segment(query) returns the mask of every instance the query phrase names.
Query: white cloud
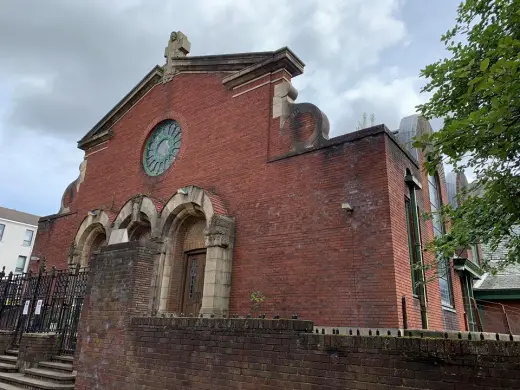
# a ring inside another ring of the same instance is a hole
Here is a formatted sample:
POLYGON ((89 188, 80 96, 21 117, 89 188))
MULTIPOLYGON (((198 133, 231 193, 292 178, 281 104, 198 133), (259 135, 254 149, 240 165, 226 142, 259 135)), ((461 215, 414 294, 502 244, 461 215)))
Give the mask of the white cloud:
POLYGON ((10 207, 28 207, 30 211, 45 214, 57 211, 62 191, 75 178, 82 155, 74 143, 157 63, 163 63, 163 49, 172 30, 182 30, 192 42, 192 55, 268 50, 288 46, 307 64, 305 74, 294 81, 300 93, 299 102, 308 101, 319 106, 331 120, 331 136, 353 131, 363 111, 374 112, 377 121, 395 127, 401 116, 411 114, 420 99, 415 74, 400 74, 404 59, 389 63, 385 58, 397 47, 403 48, 414 39, 403 19, 404 0, 267 0, 262 2, 250 0, 153 0, 77 1, 72 3, 67 0, 28 0, 23 4, 17 1, 4 3, 0 17, 0 87, 0 107, 0 183, 9 183, 9 189, 0 195, 0 204, 10 207))
POLYGON ((404 77, 386 81, 377 75, 370 75, 342 94, 344 101, 350 103, 365 103, 373 108, 369 111, 376 114, 384 112, 385 118, 377 117, 377 123, 383 122, 392 128, 398 127, 400 118, 415 113, 415 107, 420 104, 426 102, 426 95, 419 95, 419 86, 422 81, 416 77, 404 77))

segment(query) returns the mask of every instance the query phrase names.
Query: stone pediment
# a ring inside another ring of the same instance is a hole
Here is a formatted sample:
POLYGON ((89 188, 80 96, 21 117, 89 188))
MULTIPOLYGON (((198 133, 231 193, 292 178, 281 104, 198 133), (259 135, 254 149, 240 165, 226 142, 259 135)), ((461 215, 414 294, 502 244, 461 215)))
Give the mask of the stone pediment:
POLYGON ((163 74, 163 68, 157 65, 119 102, 80 140, 78 142, 78 149, 86 150, 101 143, 106 141, 112 137, 112 133, 111 128, 126 112, 154 86, 162 80, 163 74))
POLYGON ((165 50, 166 64, 162 66, 157 65, 78 142, 78 149, 87 150, 108 140, 113 136, 112 128, 115 123, 130 110, 132 106, 157 84, 168 82, 179 74, 188 73, 229 73, 222 81, 225 87, 231 89, 265 74, 279 70, 284 69, 293 77, 303 73, 304 64, 289 48, 285 47, 275 51, 198 56, 187 56, 190 46, 189 42, 181 32, 172 33, 168 46, 165 50), (183 39, 178 43, 179 38, 183 39))

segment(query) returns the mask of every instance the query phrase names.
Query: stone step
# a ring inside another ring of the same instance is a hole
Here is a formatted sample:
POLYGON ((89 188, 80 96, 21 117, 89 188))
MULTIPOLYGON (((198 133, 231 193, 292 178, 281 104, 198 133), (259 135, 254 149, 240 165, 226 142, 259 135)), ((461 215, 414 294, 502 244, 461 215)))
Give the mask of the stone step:
POLYGON ((53 356, 52 360, 54 361, 61 362, 69 363, 73 363, 74 359, 74 357, 70 355, 61 355, 57 356, 53 356))
POLYGON ((17 349, 7 349, 5 352, 6 355, 11 355, 18 356, 19 352, 19 350, 17 349))
POLYGON ((17 385, 23 388, 32 388, 44 390, 74 390, 75 384, 65 384, 55 383, 34 378, 26 376, 20 373, 0 373, 0 382, 6 382, 12 385, 17 385))
POLYGON ((11 355, 0 355, 0 363, 15 364, 16 364, 17 360, 17 356, 11 355))
POLYGON ((73 371, 73 367, 71 363, 66 363, 50 361, 44 361, 46 362, 42 362, 38 363, 38 366, 62 371, 71 372, 73 371))
POLYGON ((9 384, 5 383, 0 383, 0 390, 24 390, 24 388, 9 384))
POLYGON ((5 363, 0 362, 0 372, 16 372, 18 371, 15 364, 5 363))
POLYGON ((38 379, 49 380, 53 382, 60 383, 74 383, 75 379, 75 373, 70 372, 68 373, 51 369, 41 368, 32 368, 24 370, 26 376, 34 377, 38 379))

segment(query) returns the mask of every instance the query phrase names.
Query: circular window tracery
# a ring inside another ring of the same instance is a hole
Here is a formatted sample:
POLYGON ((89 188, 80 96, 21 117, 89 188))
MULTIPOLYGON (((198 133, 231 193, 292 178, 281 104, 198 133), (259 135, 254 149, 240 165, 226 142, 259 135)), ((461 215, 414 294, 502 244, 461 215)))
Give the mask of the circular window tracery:
POLYGON ((143 166, 146 173, 151 176, 157 176, 165 172, 173 163, 180 149, 182 137, 181 128, 179 124, 174 120, 165 120, 156 125, 152 131, 146 142, 143 155, 143 166))

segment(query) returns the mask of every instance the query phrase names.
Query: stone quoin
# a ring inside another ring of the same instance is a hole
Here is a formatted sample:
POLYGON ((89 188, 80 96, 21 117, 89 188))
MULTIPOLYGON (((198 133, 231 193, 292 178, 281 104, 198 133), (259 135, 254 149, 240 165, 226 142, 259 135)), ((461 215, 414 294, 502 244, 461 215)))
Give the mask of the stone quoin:
MULTIPOLYGON (((411 263, 433 264, 435 256, 423 249, 434 236, 432 221, 423 220, 420 215, 431 210, 432 185, 421 168, 423 155, 409 144, 412 136, 432 130, 428 122, 415 116, 404 119, 398 132, 390 132, 383 124, 356 131, 338 129, 343 135, 330 139, 328 117, 314 104, 299 101, 291 79, 303 73, 304 63, 287 47, 274 51, 201 56, 189 56, 191 45, 184 33, 176 32, 171 35, 165 50, 166 65, 155 67, 77 143, 85 153, 78 178, 65 189, 58 214, 40 218, 33 255, 62 270, 71 264, 87 265, 95 253, 130 241, 154 242, 152 282, 145 296, 152 296, 150 312, 157 316, 169 314, 213 317, 254 314, 290 318, 294 314, 319 326, 342 326, 465 330, 465 306, 460 274, 449 263, 443 279, 420 286, 418 282, 435 277, 435 268, 415 272, 411 263), (251 293, 260 291, 265 298, 252 314, 251 293)), ((443 169, 439 167, 437 176, 439 202, 447 203, 443 169)), ((34 271, 39 268, 39 260, 29 264, 34 271)))

